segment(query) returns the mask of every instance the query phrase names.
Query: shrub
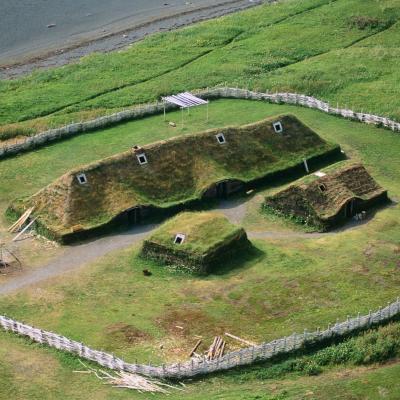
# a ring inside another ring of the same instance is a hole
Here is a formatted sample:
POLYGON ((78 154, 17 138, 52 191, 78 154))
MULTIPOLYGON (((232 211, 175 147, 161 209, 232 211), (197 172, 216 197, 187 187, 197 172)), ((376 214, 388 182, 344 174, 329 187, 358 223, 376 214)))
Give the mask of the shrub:
POLYGON ((391 21, 381 19, 374 17, 359 15, 357 16, 352 16, 349 21, 349 26, 352 28, 356 28, 361 30, 370 29, 383 29, 391 25, 391 21))
POLYGON ((0 129, 0 141, 4 141, 21 136, 23 136, 27 137, 32 135, 36 133, 35 129, 27 127, 17 126, 7 126, 0 129))

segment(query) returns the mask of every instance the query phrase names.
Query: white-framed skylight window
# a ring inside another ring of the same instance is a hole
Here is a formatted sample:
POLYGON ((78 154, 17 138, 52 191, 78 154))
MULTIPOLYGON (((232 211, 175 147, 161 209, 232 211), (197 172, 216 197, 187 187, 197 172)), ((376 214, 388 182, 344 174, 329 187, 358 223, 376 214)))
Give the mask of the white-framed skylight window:
POLYGON ((77 181, 78 179, 79 184, 83 185, 87 183, 88 181, 86 175, 83 173, 79 173, 81 174, 76 175, 77 181))
POLYGON ((184 234, 179 233, 178 235, 177 233, 174 240, 174 244, 178 244, 179 245, 183 243, 185 241, 186 235, 184 234))
POLYGON ((225 137, 223 133, 218 133, 216 136, 216 138, 219 144, 225 144, 226 142, 226 141, 225 137))
POLYGON ((276 121, 278 122, 274 122, 273 125, 274 131, 277 133, 282 133, 283 131, 283 127, 281 121, 276 121))
POLYGON ((136 156, 140 165, 143 165, 148 163, 148 161, 146 155, 143 153, 139 154, 136 155, 136 156))

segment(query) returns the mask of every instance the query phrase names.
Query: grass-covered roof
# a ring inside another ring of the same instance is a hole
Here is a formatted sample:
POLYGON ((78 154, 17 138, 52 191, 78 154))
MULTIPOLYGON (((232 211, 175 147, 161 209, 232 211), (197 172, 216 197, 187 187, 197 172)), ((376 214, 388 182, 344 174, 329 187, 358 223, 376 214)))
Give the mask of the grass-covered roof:
POLYGON ((173 249, 179 248, 179 250, 195 254, 202 255, 207 253, 224 242, 236 236, 242 229, 230 223, 224 215, 214 212, 184 212, 170 219, 159 227, 151 236, 148 241, 155 243, 166 248, 173 249), (186 236, 181 244, 174 244, 175 238, 179 234, 186 236))
POLYGON ((324 141, 313 131, 291 115, 281 115, 248 125, 209 130, 201 133, 185 135, 147 145, 139 150, 130 150, 102 160, 74 169, 31 197, 14 203, 13 208, 20 210, 33 205, 40 222, 53 232, 60 234, 70 232, 72 227, 79 225, 85 230, 103 225, 127 209, 139 206, 153 206, 163 208, 201 198, 205 191, 217 182, 227 179, 233 179, 248 182, 278 171, 283 171, 302 162, 303 158, 321 155, 337 147, 324 141), (276 121, 282 121, 283 133, 276 133, 272 124, 276 121), (148 164, 140 165, 136 157, 139 153, 145 153, 148 164), (219 133, 223 133, 227 143, 219 144, 215 137, 219 133), (76 177, 84 172, 88 183, 80 184, 76 177))
POLYGON ((341 162, 321 170, 319 174, 312 174, 300 179, 286 188, 273 195, 266 198, 266 205, 276 209, 286 214, 301 217, 299 218, 309 217, 316 221, 323 223, 334 219, 348 202, 355 199, 363 204, 365 204, 379 198, 386 198, 387 194, 386 190, 379 185, 368 172, 363 165, 350 162, 341 162))
POLYGON ((214 212, 183 212, 162 224, 149 238, 144 241, 141 251, 142 257, 154 260, 162 264, 176 267, 190 272, 204 274, 224 267, 231 258, 243 256, 250 246, 245 230, 230 223, 224 215, 214 212))

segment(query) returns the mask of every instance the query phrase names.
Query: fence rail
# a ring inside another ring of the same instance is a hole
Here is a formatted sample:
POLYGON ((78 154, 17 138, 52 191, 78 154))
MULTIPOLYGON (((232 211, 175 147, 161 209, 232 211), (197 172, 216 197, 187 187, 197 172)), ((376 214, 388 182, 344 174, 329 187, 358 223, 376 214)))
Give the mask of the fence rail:
POLYGON ((329 325, 327 329, 310 332, 306 330, 300 334, 295 333, 289 336, 269 342, 228 353, 219 359, 208 361, 204 358, 200 359, 192 359, 187 362, 157 366, 126 363, 121 359, 105 352, 94 350, 89 347, 60 335, 33 327, 0 315, 0 324, 3 329, 29 338, 36 342, 68 352, 76 354, 82 358, 93 361, 104 367, 116 370, 140 374, 151 377, 181 379, 230 369, 239 366, 248 365, 258 361, 267 360, 282 354, 288 354, 309 344, 321 343, 334 337, 344 336, 361 329, 366 329, 372 326, 386 322, 400 315, 400 301, 398 297, 397 300, 383 308, 365 315, 358 314, 354 319, 348 317, 346 321, 329 325))
MULTIPOLYGON (((245 89, 224 87, 200 90, 195 93, 200 97, 205 98, 226 98, 247 99, 265 101, 273 103, 298 105, 319 110, 326 113, 369 124, 378 125, 395 131, 400 132, 400 123, 385 117, 364 113, 358 113, 346 108, 332 107, 327 103, 310 96, 292 93, 277 93, 273 94, 250 91, 245 89)), ((6 146, 0 147, 0 159, 46 145, 47 143, 74 136, 81 133, 93 131, 121 122, 145 117, 163 112, 164 107, 163 103, 158 103, 149 104, 98 118, 90 121, 70 124, 62 127, 42 132, 27 138, 22 142, 6 146)), ((169 104, 165 106, 168 111, 177 107, 169 104)))

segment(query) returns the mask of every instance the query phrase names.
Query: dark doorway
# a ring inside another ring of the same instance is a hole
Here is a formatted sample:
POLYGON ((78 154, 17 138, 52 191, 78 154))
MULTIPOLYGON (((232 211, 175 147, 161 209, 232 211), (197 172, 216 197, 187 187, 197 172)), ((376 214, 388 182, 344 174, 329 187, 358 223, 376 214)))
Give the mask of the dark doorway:
POLYGON ((129 225, 133 225, 138 224, 141 222, 141 211, 139 207, 135 207, 128 210, 127 211, 127 220, 129 225))
POLYGON ((345 216, 346 218, 350 218, 354 216, 355 214, 355 202, 353 198, 352 200, 348 201, 345 207, 345 216))
POLYGON ((228 194, 227 186, 227 182, 225 181, 221 182, 220 181, 217 185, 217 198, 219 198, 226 199, 228 194))

